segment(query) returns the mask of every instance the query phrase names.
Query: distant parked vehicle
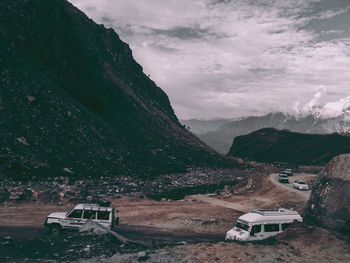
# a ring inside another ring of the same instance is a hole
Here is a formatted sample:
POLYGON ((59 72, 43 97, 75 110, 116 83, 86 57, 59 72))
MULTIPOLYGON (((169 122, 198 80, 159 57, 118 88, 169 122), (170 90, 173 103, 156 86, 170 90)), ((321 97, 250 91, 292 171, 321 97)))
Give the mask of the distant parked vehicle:
POLYGON ((44 224, 49 230, 52 234, 56 234, 60 233, 63 229, 78 230, 87 220, 92 220, 98 223, 107 228, 111 229, 115 223, 118 224, 119 218, 118 216, 115 220, 114 211, 114 207, 109 205, 91 204, 78 204, 69 212, 58 212, 52 213, 48 215, 44 224))
POLYGON ((309 188, 306 182, 305 182, 301 180, 298 180, 294 182, 293 187, 300 190, 309 190, 309 188))
POLYGON ((288 175, 289 176, 293 176, 293 172, 291 168, 287 168, 282 172, 288 175))
POLYGON ((279 182, 284 183, 289 183, 289 179, 287 174, 283 173, 280 173, 279 176, 279 182))
POLYGON ((289 225, 295 221, 299 221, 302 222, 302 218, 298 212, 282 208, 276 210, 255 210, 250 212, 239 217, 234 227, 227 232, 225 240, 251 241, 262 240, 275 235, 285 230, 289 225))

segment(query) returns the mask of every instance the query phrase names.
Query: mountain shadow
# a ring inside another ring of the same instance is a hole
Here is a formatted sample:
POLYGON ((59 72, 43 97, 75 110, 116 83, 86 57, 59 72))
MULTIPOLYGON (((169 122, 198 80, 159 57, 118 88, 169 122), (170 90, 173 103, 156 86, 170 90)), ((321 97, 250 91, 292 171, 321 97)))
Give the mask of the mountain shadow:
POLYGON ((145 176, 181 171, 189 166, 235 166, 232 161, 216 153, 204 144, 181 125, 176 117, 166 94, 150 79, 145 75, 142 68, 133 58, 131 50, 112 29, 107 29, 102 25, 98 25, 66 0, 1 0, 0 5, 1 12, 0 35, 0 134, 1 138, 0 151, 0 176, 11 176, 23 179, 28 178, 66 175, 79 177, 114 176, 125 174, 145 176))

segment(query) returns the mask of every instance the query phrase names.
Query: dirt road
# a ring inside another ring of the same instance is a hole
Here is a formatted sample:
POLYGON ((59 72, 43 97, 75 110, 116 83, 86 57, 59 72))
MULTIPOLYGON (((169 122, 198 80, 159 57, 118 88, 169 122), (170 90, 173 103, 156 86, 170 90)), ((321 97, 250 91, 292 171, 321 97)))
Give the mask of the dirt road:
MULTIPOLYGON (((273 208, 285 207, 297 209, 301 212, 307 200, 306 194, 294 189, 288 188, 274 180, 275 174, 261 178, 252 179, 246 192, 226 196, 218 195, 213 198, 206 195, 189 196, 179 201, 158 201, 136 198, 125 198, 113 200, 113 205, 119 210, 120 226, 116 227, 116 231, 131 239, 140 240, 160 240, 172 242, 183 241, 213 241, 224 237, 226 231, 241 214, 254 209, 273 208), (254 186, 256 190, 251 190, 254 186)), ((73 208, 72 204, 61 205, 28 203, 20 203, 13 207, 0 207, 0 236, 12 235, 25 237, 46 234, 43 224, 47 215, 53 212, 61 212, 68 211, 73 208)))
MULTIPOLYGON (((255 209, 260 209, 277 208, 281 207, 297 209, 301 213, 309 197, 311 191, 301 191, 293 188, 292 184, 282 184, 278 182, 278 174, 272 174, 267 177, 258 179, 248 183, 248 191, 245 191, 244 194, 235 194, 224 197, 220 195, 195 195, 186 197, 187 199, 191 199, 206 203, 215 206, 222 207, 245 213, 255 209), (254 183, 259 185, 257 191, 249 191, 249 189, 254 183)), ((315 177, 317 175, 311 174, 297 174, 289 178, 291 182, 300 179, 311 182, 315 177)))
POLYGON ((239 203, 221 200, 222 199, 218 199, 209 194, 207 195, 192 195, 185 198, 191 199, 202 202, 210 204, 215 206, 222 207, 238 211, 242 212, 246 212, 250 211, 248 207, 239 203))
MULTIPOLYGON (((221 239, 231 222, 232 215, 237 214, 227 209, 209 206, 204 203, 183 200, 174 202, 166 201, 154 201, 146 199, 132 198, 123 198, 113 201, 114 205, 119 211, 120 220, 121 224, 115 227, 115 231, 134 241, 151 244, 152 242, 161 243, 174 243, 184 241, 188 242, 213 241, 217 241, 221 239), (217 219, 216 217, 219 212, 221 218, 217 219)), ((0 219, 0 236, 6 236, 22 238, 46 236, 47 232, 44 227, 43 224, 47 215, 55 211, 63 212, 68 211, 74 207, 70 204, 59 206, 59 205, 27 203, 20 203, 12 207, 1 207, 0 211, 2 215, 0 219)))
MULTIPOLYGON (((307 193, 293 189, 276 181, 276 175, 264 176, 257 175, 250 178, 247 184, 227 189, 223 194, 186 196, 185 200, 173 201, 156 201, 147 199, 126 197, 119 199, 113 200, 113 205, 119 210, 120 224, 113 230, 129 239, 151 247, 149 254, 149 262, 275 262, 349 262, 349 244, 345 241, 337 238, 335 234, 324 229, 315 228, 306 226, 305 230, 291 231, 284 241, 273 245, 255 244, 245 244, 221 242, 224 238, 227 231, 241 214, 254 209, 277 208, 282 207, 291 208, 302 212, 307 200, 307 193), (154 248, 165 246, 165 248, 159 250, 154 248), (171 246, 183 243, 179 246, 171 246)), ((37 243, 42 245, 41 253, 45 252, 48 244, 53 244, 50 251, 42 257, 56 258, 57 248, 61 251, 60 257, 64 258, 64 254, 81 255, 78 253, 87 253, 91 247, 96 247, 96 254, 105 253, 119 247, 101 239, 98 247, 95 240, 91 241, 92 236, 83 237, 77 234, 65 233, 58 237, 52 238, 43 226, 46 217, 50 212, 69 211, 74 204, 56 205, 52 204, 18 203, 11 207, 0 207, 0 243, 7 245, 11 241, 13 254, 6 252, 16 263, 18 242, 27 249, 23 256, 32 253, 35 259, 37 251, 37 243), (74 242, 64 242, 68 240, 77 240, 82 243, 78 251, 74 242), (35 243, 31 244, 33 237, 35 243)), ((111 252, 111 261, 98 258, 87 262, 138 262, 139 256, 138 252, 129 254, 111 252)), ((302 174, 303 179, 309 183, 314 179, 314 175, 302 174)))
POLYGON ((313 179, 317 176, 314 174, 294 174, 294 175, 289 177, 289 184, 279 182, 279 175, 277 174, 271 174, 270 177, 271 182, 275 184, 275 185, 279 187, 283 187, 300 195, 307 199, 309 198, 311 191, 311 190, 306 191, 302 191, 294 188, 293 185, 294 181, 299 180, 308 180, 313 179))

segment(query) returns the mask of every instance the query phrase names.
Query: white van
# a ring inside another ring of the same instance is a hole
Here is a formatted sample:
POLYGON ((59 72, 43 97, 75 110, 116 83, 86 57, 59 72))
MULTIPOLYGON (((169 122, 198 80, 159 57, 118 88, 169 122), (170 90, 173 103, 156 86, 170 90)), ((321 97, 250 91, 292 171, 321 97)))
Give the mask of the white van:
POLYGON ((112 229, 115 222, 117 225, 119 220, 118 216, 115 220, 114 211, 115 213, 114 207, 110 205, 106 206, 98 204, 78 204, 69 212, 58 212, 52 213, 48 215, 44 224, 45 226, 49 228, 50 232, 54 234, 58 234, 61 230, 66 229, 77 230, 88 220, 92 220, 99 223, 107 228, 112 229))
POLYGON ((302 218, 297 211, 290 210, 282 208, 276 210, 254 210, 249 213, 243 215, 239 217, 235 226, 227 232, 225 240, 252 241, 262 240, 275 235, 281 232, 286 229, 289 225, 295 221, 298 221, 302 222, 302 218))

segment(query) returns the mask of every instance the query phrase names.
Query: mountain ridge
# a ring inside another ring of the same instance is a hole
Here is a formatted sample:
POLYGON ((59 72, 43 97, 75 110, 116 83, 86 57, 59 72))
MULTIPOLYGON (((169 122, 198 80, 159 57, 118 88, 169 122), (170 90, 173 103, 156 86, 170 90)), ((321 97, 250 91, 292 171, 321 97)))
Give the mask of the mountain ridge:
MULTIPOLYGON (((345 133, 350 132, 350 121, 348 121, 346 114, 341 115, 336 118, 321 118, 312 114, 304 116, 297 116, 280 112, 274 112, 266 115, 245 117, 229 122, 217 127, 216 130, 201 134, 195 133, 201 140, 209 145, 214 149, 223 154, 226 154, 229 150, 235 137, 237 136, 244 135, 263 128, 274 128, 282 130, 285 129, 295 132, 320 134, 341 133, 345 133)), ((201 129, 201 127, 191 128, 191 123, 187 122, 187 126, 193 131, 201 129)), ((211 126, 207 122, 205 126, 211 126)))
POLYGON ((35 176, 57 176, 62 175, 87 177, 92 176, 115 176, 119 174, 132 174, 144 176, 170 172, 183 171, 186 167, 200 165, 207 166, 234 165, 232 161, 216 153, 183 127, 179 122, 171 106, 167 95, 150 79, 144 73, 141 66, 133 59, 131 48, 111 29, 107 29, 102 25, 98 25, 66 0, 48 0, 44 2, 37 0, 5 0, 0 3, 3 14, 0 26, 0 61, 2 65, 0 70, 1 90, 0 110, 3 117, 0 121, 0 132, 3 142, 0 146, 0 175, 29 178, 35 176))
POLYGON ((287 130, 279 130, 272 128, 264 128, 248 134, 236 137, 228 154, 228 155, 250 160, 269 163, 282 162, 300 165, 324 165, 337 155, 350 152, 350 135, 329 134, 325 135, 317 134, 307 134, 291 132, 287 130))

